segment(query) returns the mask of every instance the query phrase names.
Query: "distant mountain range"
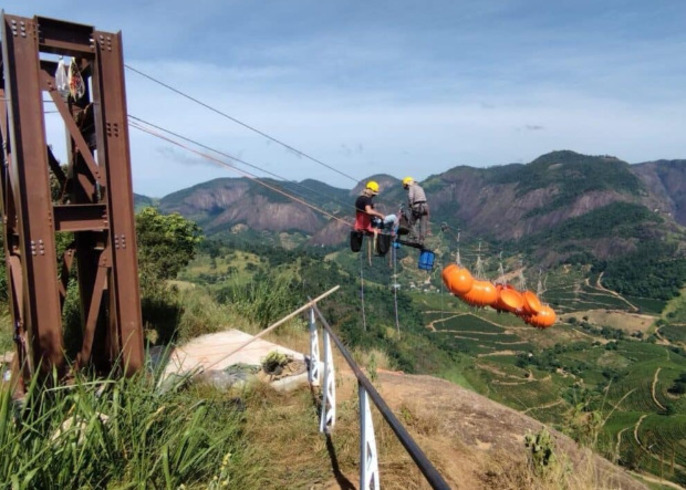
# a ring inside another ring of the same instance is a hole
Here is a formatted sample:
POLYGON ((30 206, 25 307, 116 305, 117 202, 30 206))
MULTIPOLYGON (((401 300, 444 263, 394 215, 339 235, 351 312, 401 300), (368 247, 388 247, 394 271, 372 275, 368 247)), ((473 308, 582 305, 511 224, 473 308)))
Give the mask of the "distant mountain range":
MULTIPOLYGON (((681 249, 686 248, 684 229, 686 225, 686 160, 662 160, 631 165, 612 156, 588 156, 569 151, 556 151, 544 155, 527 164, 512 164, 487 168, 459 166, 430 177, 421 183, 427 193, 431 209, 431 221, 436 230, 443 223, 484 239, 528 245, 534 242, 547 245, 536 252, 540 260, 554 262, 581 251, 591 253, 601 259, 629 253, 646 241, 676 241, 681 249)), ((398 178, 386 175, 373 175, 350 190, 333 187, 315 180, 306 180, 300 183, 261 179, 262 185, 247 178, 220 178, 164 196, 157 204, 164 213, 177 212, 199 224, 207 235, 238 235, 245 233, 298 236, 301 242, 316 245, 337 245, 347 240, 348 225, 321 214, 318 208, 352 223, 354 213, 353 202, 368 179, 378 180, 382 190, 377 199, 378 207, 387 213, 395 212, 405 199, 405 193, 398 178), (284 195, 281 191, 309 203, 315 209, 284 195)), ((155 202, 144 196, 136 196, 136 205, 155 202)))

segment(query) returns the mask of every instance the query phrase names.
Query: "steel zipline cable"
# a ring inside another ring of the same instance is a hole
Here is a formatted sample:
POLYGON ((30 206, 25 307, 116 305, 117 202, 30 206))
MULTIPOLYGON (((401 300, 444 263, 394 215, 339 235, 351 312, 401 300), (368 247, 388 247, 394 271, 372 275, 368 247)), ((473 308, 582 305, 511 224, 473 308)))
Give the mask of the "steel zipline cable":
MULTIPOLYGON (((275 178, 294 185, 310 192, 326 198, 344 208, 349 207, 349 204, 343 203, 333 198, 329 195, 306 186, 301 183, 289 180, 282 176, 250 163, 233 155, 216 149, 182 135, 130 114, 127 116, 132 120, 192 144, 198 147, 203 148, 212 152, 249 167, 262 172, 275 178)), ((300 194, 301 199, 306 197, 302 194, 300 194)))
MULTIPOLYGON (((131 120, 128 124, 132 127, 168 142, 193 153, 212 162, 230 169, 250 179, 256 183, 307 207, 325 216, 351 227, 352 225, 350 222, 338 217, 319 207, 310 203, 303 199, 288 193, 277 187, 269 184, 260 179, 255 175, 250 173, 220 159, 194 149, 160 133, 142 125, 135 120, 131 120)), ((230 157, 234 160, 244 164, 250 165, 235 157, 230 157)))
POLYGON ((125 63, 126 68, 146 78, 191 101, 198 104, 215 113, 230 120, 231 121, 264 137, 273 142, 278 144, 300 156, 304 157, 341 175, 357 183, 361 181, 360 180, 300 150, 238 119, 217 109, 206 103, 198 99, 183 92, 178 89, 139 70, 125 63))

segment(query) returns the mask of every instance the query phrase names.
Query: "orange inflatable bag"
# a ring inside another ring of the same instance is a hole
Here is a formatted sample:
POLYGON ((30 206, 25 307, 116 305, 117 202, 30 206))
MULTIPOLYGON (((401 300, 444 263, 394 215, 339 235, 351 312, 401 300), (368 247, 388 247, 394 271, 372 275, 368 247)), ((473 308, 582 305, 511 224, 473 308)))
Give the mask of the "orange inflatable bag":
POLYGON ((490 281, 473 280, 472 287, 467 293, 460 295, 461 299, 467 303, 474 306, 489 306, 494 304, 498 298, 498 293, 494 285, 490 281))
POLYGON ((451 263, 444 268, 442 272, 442 278, 445 285, 449 290, 449 279, 451 272, 457 270, 455 269, 460 269, 458 265, 454 263, 451 263))
POLYGON ((496 310, 509 312, 516 314, 522 314, 524 307, 524 299, 521 293, 509 285, 503 285, 497 284, 496 288, 498 295, 496 302, 492 305, 496 310))
POLYGON ((550 306, 544 305, 537 314, 531 315, 526 317, 525 320, 528 323, 537 328, 545 329, 551 326, 555 323, 556 319, 556 315, 554 311, 550 306))
POLYGON ((471 274, 467 269, 459 267, 457 264, 451 264, 446 266, 442 272, 442 278, 447 288, 454 294, 460 296, 471 290, 474 280, 471 274))
POLYGON ((527 315, 534 315, 540 312, 543 306, 540 301, 538 297, 532 292, 528 290, 522 292, 521 295, 523 299, 523 313, 527 315))

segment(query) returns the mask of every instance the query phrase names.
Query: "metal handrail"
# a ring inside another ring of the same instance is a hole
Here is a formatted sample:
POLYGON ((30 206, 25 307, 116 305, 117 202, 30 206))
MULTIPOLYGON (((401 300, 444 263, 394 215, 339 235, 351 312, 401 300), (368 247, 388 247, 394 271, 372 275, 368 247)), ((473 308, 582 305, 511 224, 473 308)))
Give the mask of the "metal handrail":
POLYGON ((323 327, 331 337, 355 375, 361 387, 363 387, 395 434, 433 489, 450 489, 450 487, 413 439, 402 424, 396 417, 370 381, 361 370, 350 353, 335 334, 316 304, 313 304, 313 308, 320 320, 323 327))

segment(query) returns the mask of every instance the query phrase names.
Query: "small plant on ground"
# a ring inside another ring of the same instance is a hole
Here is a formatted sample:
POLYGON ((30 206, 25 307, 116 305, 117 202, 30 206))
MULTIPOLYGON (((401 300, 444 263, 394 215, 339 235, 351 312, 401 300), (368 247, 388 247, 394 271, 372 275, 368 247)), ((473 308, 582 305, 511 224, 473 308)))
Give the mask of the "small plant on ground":
POLYGON ((291 357, 285 354, 278 351, 271 351, 264 359, 262 362, 262 367, 265 373, 272 375, 280 375, 285 367, 292 361, 291 357))
POLYGON ((377 363, 375 354, 372 351, 367 367, 369 377, 372 382, 376 382, 378 378, 377 367, 377 363))
POLYGON ((554 452, 554 441, 546 428, 542 428, 539 432, 535 434, 529 431, 525 437, 525 446, 530 449, 529 456, 529 460, 535 475, 539 477, 546 477, 556 465, 556 458, 554 452))

